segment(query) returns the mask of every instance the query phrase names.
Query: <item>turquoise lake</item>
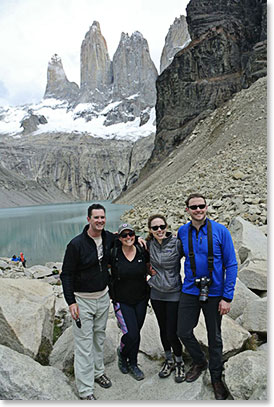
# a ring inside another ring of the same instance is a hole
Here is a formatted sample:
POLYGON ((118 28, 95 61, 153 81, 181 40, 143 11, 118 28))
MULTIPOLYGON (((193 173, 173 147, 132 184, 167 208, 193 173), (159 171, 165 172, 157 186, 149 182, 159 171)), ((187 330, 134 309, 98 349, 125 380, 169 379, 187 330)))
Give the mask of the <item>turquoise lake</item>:
MULTIPOLYGON (((11 257, 18 254, 22 251, 27 261, 27 267, 37 264, 45 265, 46 262, 55 261, 62 261, 67 244, 71 239, 82 231, 87 222, 87 207, 95 202, 65 203, 67 204, 45 205, 0 209, 0 257, 11 257)), ((105 229, 115 232, 121 222, 120 217, 131 206, 113 204, 109 201, 95 201, 102 204, 106 209, 106 225, 105 229)))

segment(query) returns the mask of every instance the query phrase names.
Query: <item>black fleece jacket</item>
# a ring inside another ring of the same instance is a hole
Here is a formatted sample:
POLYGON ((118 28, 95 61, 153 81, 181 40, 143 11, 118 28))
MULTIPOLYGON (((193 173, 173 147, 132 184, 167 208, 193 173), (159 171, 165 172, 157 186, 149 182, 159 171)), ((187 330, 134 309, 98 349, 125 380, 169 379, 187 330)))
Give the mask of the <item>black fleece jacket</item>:
POLYGON ((113 233, 104 230, 102 231, 103 253, 103 257, 100 262, 98 259, 97 247, 93 239, 88 236, 87 232, 89 225, 86 225, 82 233, 72 239, 67 246, 64 258, 61 275, 60 276, 62 282, 64 295, 66 302, 70 305, 76 302, 74 292, 92 292, 101 291, 105 289, 109 281, 108 264, 109 264, 110 250, 113 245, 115 237, 113 233))

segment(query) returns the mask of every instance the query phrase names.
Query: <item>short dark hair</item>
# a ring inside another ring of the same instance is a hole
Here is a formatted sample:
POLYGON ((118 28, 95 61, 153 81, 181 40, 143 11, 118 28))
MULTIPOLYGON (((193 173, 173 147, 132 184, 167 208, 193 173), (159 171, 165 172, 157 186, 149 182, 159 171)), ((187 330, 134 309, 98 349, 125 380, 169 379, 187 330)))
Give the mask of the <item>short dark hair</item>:
POLYGON ((92 204, 92 205, 88 207, 88 217, 90 218, 92 215, 92 210, 96 210, 101 209, 106 213, 105 207, 103 205, 99 204, 92 204))
POLYGON ((187 198, 185 202, 187 209, 189 206, 189 201, 193 198, 202 198, 204 201, 206 205, 206 201, 205 197, 201 194, 199 193, 193 193, 191 194, 187 197, 187 198))

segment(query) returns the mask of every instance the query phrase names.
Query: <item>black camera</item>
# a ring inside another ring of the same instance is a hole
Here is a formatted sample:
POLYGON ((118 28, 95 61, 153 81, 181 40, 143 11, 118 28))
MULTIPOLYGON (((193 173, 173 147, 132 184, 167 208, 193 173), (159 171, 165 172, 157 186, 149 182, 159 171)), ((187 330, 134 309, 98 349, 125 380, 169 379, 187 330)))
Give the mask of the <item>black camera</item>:
POLYGON ((78 328, 80 329, 81 327, 81 322, 80 318, 77 318, 75 321, 78 328))
POLYGON ((212 279, 208 277, 203 277, 199 278, 196 278, 195 280, 195 284, 200 290, 199 300, 202 302, 206 302, 208 299, 209 286, 211 285, 212 281, 212 279))

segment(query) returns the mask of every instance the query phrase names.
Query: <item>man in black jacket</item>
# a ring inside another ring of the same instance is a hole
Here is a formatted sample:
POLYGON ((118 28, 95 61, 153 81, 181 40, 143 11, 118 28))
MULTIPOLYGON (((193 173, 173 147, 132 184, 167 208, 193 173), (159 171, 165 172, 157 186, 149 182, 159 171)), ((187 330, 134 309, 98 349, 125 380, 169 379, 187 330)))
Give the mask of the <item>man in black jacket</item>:
POLYGON ((108 266, 110 251, 115 238, 114 234, 104 230, 105 222, 105 208, 99 204, 93 204, 88 209, 88 223, 81 234, 75 237, 67 246, 64 258, 61 277, 65 299, 68 304, 71 315, 74 321, 73 326, 75 350, 74 368, 77 388, 81 399, 90 400, 95 400, 94 392, 94 381, 106 389, 112 385, 111 381, 104 373, 103 351, 109 307, 108 280, 108 266))

